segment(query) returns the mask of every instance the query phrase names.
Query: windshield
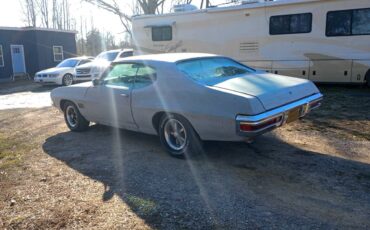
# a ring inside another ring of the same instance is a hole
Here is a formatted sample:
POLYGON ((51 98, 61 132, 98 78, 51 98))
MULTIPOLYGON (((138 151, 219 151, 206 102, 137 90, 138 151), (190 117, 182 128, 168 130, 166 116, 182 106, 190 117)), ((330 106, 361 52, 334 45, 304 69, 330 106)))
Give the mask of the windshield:
POLYGON ((106 61, 112 62, 117 56, 118 52, 105 52, 100 54, 95 58, 98 60, 108 60, 106 61))
POLYGON ((205 82, 210 80, 224 78, 229 77, 233 77, 253 72, 256 71, 250 68, 228 58, 219 57, 213 58, 203 58, 179 62, 177 65, 178 69, 183 72, 194 80, 200 82, 205 82))
POLYGON ((74 67, 78 64, 78 60, 74 59, 67 59, 63 61, 56 66, 58 67, 74 67))

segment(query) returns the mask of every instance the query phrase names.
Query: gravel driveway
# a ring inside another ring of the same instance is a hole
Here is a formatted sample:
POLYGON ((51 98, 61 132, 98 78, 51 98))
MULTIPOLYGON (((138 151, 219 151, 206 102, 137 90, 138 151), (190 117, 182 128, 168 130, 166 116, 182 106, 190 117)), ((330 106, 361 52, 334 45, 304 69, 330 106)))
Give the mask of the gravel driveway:
MULTIPOLYGON (((206 153, 194 159, 182 160, 170 157, 161 147, 157 137, 92 124, 88 131, 83 133, 72 133, 65 127, 62 114, 52 107, 40 108, 47 105, 45 97, 51 88, 34 88, 23 92, 11 92, 17 99, 19 108, 23 105, 28 108, 0 110, 1 137, 7 132, 15 135, 11 137, 26 140, 27 146, 35 146, 26 153, 22 164, 0 172, 0 208, 0 228, 48 229, 52 228, 119 229, 269 229, 283 228, 288 229, 370 229, 370 91, 356 88, 324 88, 325 102, 322 108, 309 115, 306 119, 289 125, 259 138, 252 144, 241 143, 207 142, 205 146, 206 153), (24 103, 32 98, 41 100, 33 108, 29 108, 30 103, 24 103), (41 117, 53 119, 34 119, 41 117)), ((11 102, 10 95, 0 95, 1 100, 11 102)))

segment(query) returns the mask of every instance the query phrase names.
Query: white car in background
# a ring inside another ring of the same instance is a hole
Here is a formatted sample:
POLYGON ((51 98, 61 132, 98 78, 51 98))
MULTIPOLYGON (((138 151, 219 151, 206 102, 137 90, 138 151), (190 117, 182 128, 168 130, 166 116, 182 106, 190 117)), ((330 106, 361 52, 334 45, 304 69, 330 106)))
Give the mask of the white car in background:
POLYGON ((73 77, 75 73, 75 69, 77 66, 85 64, 91 62, 93 59, 93 57, 89 57, 83 56, 84 57, 79 57, 66 59, 64 60, 55 67, 37 72, 34 77, 34 82, 44 84, 55 84, 67 86, 73 84, 73 77))
POLYGON ((133 56, 133 49, 118 49, 120 50, 115 50, 105 51, 99 54, 93 61, 93 62, 83 65, 79 66, 76 70, 76 75, 75 73, 74 81, 88 81, 94 79, 100 78, 100 77, 103 72, 115 59, 128 57, 133 56))

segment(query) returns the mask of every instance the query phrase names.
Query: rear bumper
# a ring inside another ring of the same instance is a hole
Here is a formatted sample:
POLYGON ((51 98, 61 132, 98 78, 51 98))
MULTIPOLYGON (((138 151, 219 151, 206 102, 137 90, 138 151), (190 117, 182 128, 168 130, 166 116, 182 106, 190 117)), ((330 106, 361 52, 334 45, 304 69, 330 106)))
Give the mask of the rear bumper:
POLYGON ((320 93, 315 94, 297 101, 257 115, 248 116, 244 115, 239 115, 236 117, 237 133, 240 136, 251 138, 262 134, 272 130, 283 125, 289 121, 290 117, 290 111, 296 109, 299 114, 297 118, 303 117, 312 110, 317 108, 321 105, 321 101, 324 96, 320 93), (243 125, 249 129, 248 131, 244 130, 240 130, 243 125))

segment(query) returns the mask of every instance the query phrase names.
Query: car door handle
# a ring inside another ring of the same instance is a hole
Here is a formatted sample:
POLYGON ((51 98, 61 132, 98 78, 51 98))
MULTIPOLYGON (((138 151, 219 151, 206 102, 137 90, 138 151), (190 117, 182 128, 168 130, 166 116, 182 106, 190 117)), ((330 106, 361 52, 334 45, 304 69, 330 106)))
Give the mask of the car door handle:
POLYGON ((129 97, 129 94, 122 93, 121 95, 120 93, 120 96, 125 97, 129 97))

